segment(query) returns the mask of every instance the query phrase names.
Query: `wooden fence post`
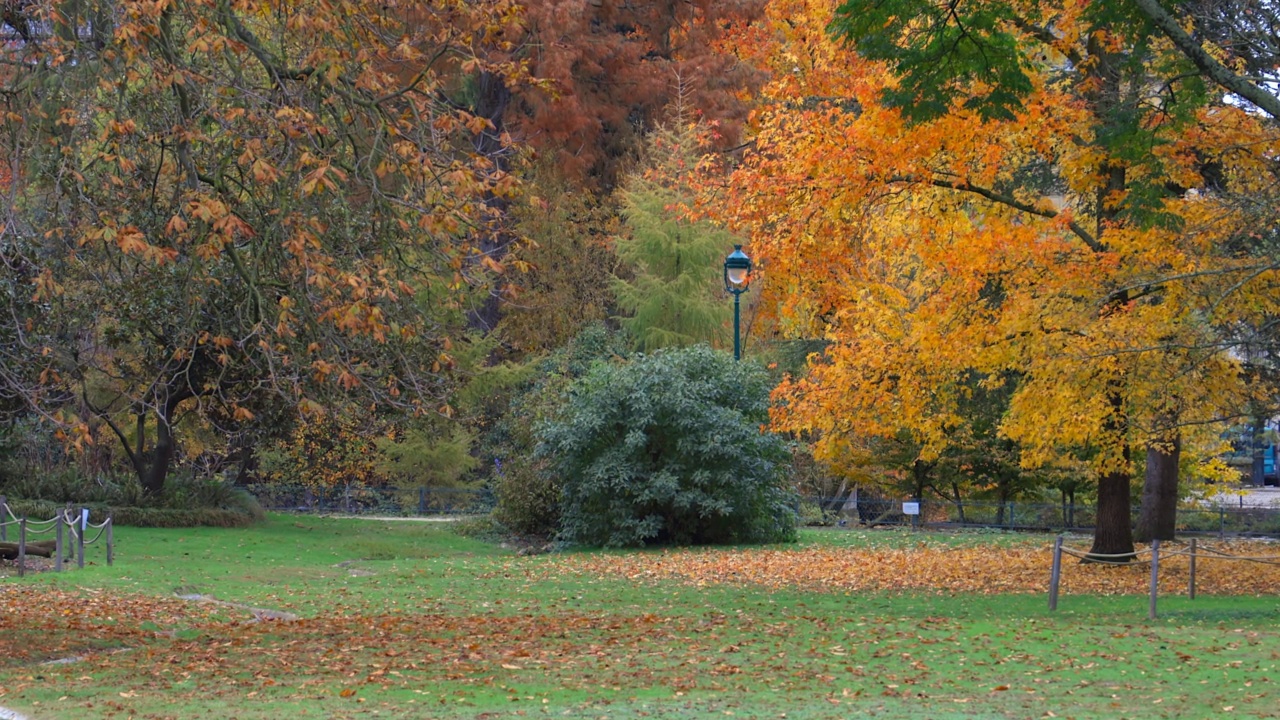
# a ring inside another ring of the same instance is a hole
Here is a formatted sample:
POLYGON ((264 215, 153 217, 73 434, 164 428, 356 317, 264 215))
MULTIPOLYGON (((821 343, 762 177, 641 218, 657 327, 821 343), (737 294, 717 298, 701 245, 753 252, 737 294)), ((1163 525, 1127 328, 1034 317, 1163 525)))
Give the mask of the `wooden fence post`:
POLYGON ((66 560, 69 563, 74 557, 76 546, 74 540, 76 533, 76 522, 72 517, 72 505, 69 501, 63 511, 64 522, 67 527, 69 535, 67 539, 68 543, 64 547, 67 553, 66 560))
POLYGON ((25 573, 26 549, 27 519, 25 515, 19 520, 19 537, 18 560, 19 577, 23 577, 25 573))
POLYGON ((1196 593, 1196 576, 1197 554, 1197 542, 1195 538, 1190 541, 1189 581, 1189 590, 1188 588, 1189 599, 1194 600, 1196 593))
POLYGON ((1159 561, 1159 539, 1153 539, 1151 545, 1151 568, 1149 598, 1149 619, 1154 620, 1157 616, 1158 563, 1159 561))
POLYGON ((64 514, 60 511, 55 514, 56 539, 55 544, 55 571, 60 573, 63 569, 62 565, 64 554, 64 528, 64 514))
POLYGON ((77 535, 77 560, 78 568, 83 569, 85 564, 85 536, 87 528, 87 520, 84 514, 87 510, 82 508, 77 521, 79 528, 77 535))
POLYGON ((1049 608, 1052 612, 1057 609, 1060 580, 1062 547, 1063 543, 1063 537, 1060 533, 1056 538, 1053 551, 1049 597, 1049 608))
POLYGON ((109 513, 106 520, 105 533, 106 531, 106 560, 108 567, 113 564, 114 551, 113 532, 113 528, 114 524, 112 515, 109 513))
POLYGON ((7 500, 4 495, 0 495, 0 542, 7 541, 7 519, 8 515, 7 508, 7 500))

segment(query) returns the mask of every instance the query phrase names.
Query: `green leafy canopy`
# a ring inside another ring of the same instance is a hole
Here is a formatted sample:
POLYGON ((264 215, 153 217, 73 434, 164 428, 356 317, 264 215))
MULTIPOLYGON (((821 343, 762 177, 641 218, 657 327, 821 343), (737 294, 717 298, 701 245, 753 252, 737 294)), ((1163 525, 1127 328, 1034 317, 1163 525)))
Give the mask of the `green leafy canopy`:
POLYGON ((884 91, 885 104, 899 108, 909 121, 916 122, 937 118, 952 110, 957 99, 963 97, 962 107, 978 112, 985 119, 1009 119, 1021 106, 1020 99, 1034 88, 1024 68, 1027 62, 1017 36, 1007 29, 1015 18, 1009 6, 1003 3, 921 0, 851 0, 840 5, 828 30, 836 37, 845 41, 867 58, 888 62, 901 81, 898 87, 884 91), (974 92, 975 82, 985 85, 983 92, 974 92))

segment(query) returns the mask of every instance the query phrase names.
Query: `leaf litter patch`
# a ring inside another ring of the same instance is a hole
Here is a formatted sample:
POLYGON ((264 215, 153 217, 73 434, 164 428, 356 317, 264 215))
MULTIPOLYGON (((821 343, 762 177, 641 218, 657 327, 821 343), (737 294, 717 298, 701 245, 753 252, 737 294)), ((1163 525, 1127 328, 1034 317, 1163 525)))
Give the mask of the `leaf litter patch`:
MULTIPOLYGON (((535 562, 521 559, 509 560, 505 571, 522 573, 533 580, 565 576, 618 577, 636 581, 678 581, 695 585, 720 584, 752 585, 823 592, 894 591, 993 594, 1046 592, 1052 556, 1051 545, 1007 547, 993 546, 951 547, 923 542, 911 548, 846 548, 815 546, 793 548, 670 549, 656 552, 588 553, 555 556, 535 562)), ((1227 560, 1201 552, 1197 559, 1197 587, 1202 593, 1225 595, 1273 595, 1280 584, 1280 564, 1227 560)), ((1145 563, 1117 566, 1079 563, 1064 556, 1061 592, 1100 595, 1147 593, 1151 567, 1145 563)), ((1186 548, 1166 544, 1159 566, 1160 593, 1184 593, 1189 581, 1189 558, 1167 553, 1186 548)), ((1280 544, 1255 541, 1213 543, 1214 550, 1240 557, 1280 557, 1280 544)))

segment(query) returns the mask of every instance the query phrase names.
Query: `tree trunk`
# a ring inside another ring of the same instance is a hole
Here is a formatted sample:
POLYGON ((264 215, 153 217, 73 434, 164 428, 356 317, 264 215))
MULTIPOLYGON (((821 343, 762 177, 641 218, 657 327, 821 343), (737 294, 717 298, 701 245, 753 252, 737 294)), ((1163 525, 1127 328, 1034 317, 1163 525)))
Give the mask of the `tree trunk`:
POLYGON ((139 478, 145 494, 153 497, 157 496, 162 492, 169 468, 175 449, 171 428, 168 423, 167 419, 161 418, 158 424, 156 442, 152 449, 150 461, 145 467, 139 478))
POLYGON ((1148 445, 1145 477, 1141 508, 1136 530, 1136 539, 1140 542, 1149 542, 1153 539, 1174 540, 1178 492, 1178 468, 1180 456, 1180 434, 1174 431, 1171 437, 1148 445))
POLYGON ((954 481, 950 483, 953 495, 954 504, 957 510, 959 524, 966 524, 965 512, 962 495, 961 494, 958 485, 954 481))
MULTIPOLYGON (((1093 545, 1089 554, 1117 555, 1134 552, 1134 543, 1131 522, 1131 501, 1130 478, 1127 472, 1115 471, 1102 474, 1099 479, 1097 514, 1093 545)), ((1109 561, 1125 562, 1128 558, 1105 558, 1109 561)))
POLYGON ((928 463, 918 460, 913 463, 913 486, 914 493, 913 498, 918 501, 923 498, 925 490, 929 483, 929 475, 932 469, 932 463, 928 463))
MULTIPOLYGON (((480 130, 473 138, 473 146, 477 155, 491 160, 495 171, 506 172, 510 164, 501 140, 504 130, 504 117, 513 95, 501 75, 485 70, 478 76, 476 99, 472 109, 476 116, 487 119, 493 124, 493 129, 480 130)), ((469 311, 467 321, 469 328, 487 334, 495 329, 501 317, 500 292, 493 282, 480 304, 469 311)), ((485 229, 476 240, 480 253, 497 262, 502 262, 515 238, 502 224, 505 220, 495 219, 491 227, 485 229)), ((509 202, 505 198, 491 193, 484 198, 485 205, 495 210, 495 218, 503 218, 509 202)))
MULTIPOLYGON (((1115 444, 1116 457, 1110 459, 1111 467, 1102 471, 1099 478, 1097 512, 1093 545, 1089 555, 1121 555, 1134 552, 1131 512, 1131 492, 1129 471, 1130 450, 1127 439, 1128 423, 1121 391, 1123 380, 1118 378, 1109 383, 1108 398, 1112 413, 1104 420, 1102 436, 1105 440, 1115 444)), ((1105 558, 1109 561, 1126 561, 1131 558, 1105 558)))
POLYGON ((173 432, 173 421, 178 405, 193 394, 185 389, 170 393, 157 410, 157 423, 156 440, 151 451, 148 464, 140 455, 137 466, 139 478, 145 494, 152 497, 158 496, 162 492, 176 449, 176 444, 173 432))

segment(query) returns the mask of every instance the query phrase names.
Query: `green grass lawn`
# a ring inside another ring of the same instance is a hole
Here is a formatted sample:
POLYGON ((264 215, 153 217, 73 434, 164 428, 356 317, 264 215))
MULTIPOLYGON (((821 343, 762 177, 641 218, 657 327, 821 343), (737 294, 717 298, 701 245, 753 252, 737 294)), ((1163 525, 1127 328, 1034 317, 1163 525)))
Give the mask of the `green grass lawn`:
MULTIPOLYGON (((99 717, 340 718, 353 717, 458 718, 556 717, 585 718, 799 718, 1280 717, 1280 597, 1161 598, 1161 619, 1147 621, 1145 596, 1063 596, 1059 612, 1049 613, 1044 595, 858 594, 766 590, 755 586, 644 581, 547 572, 550 556, 520 557, 497 545, 459 537, 440 524, 277 517, 254 529, 117 529, 117 563, 107 568, 100 548, 91 550, 86 569, 0 580, 0 602, 27 608, 21 624, 0 616, 0 704, 38 719, 99 717), (299 620, 259 622, 240 607, 177 600, 174 593, 206 595, 231 603, 290 612, 299 620), (67 606, 92 607, 92 613, 64 612, 67 606), (88 653, 72 663, 43 663, 88 653)), ((1050 542, 1046 537, 993 534, 948 535, 853 530, 803 533, 802 542, 840 547, 971 546, 1050 542)))

